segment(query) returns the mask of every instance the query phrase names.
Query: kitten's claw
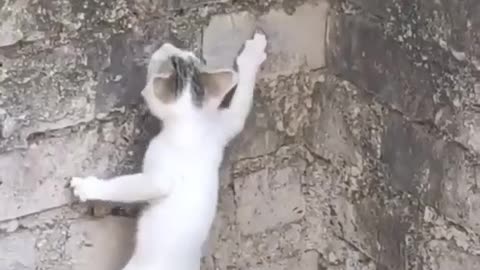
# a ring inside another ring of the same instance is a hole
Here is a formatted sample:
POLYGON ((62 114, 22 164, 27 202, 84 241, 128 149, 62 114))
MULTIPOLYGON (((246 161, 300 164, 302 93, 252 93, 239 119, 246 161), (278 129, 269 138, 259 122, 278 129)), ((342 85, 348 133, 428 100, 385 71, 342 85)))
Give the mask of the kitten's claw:
POLYGON ((262 30, 257 30, 252 39, 246 41, 243 49, 237 59, 237 65, 239 66, 243 65, 244 66, 250 66, 257 67, 261 65, 265 61, 266 57, 265 51, 267 44, 267 40, 265 35, 262 30))
POLYGON ((103 181, 95 177, 90 176, 90 177, 83 178, 77 177, 73 177, 70 182, 70 186, 73 190, 73 194, 80 199, 81 203, 89 200, 99 199, 98 194, 100 190, 100 186, 103 181))

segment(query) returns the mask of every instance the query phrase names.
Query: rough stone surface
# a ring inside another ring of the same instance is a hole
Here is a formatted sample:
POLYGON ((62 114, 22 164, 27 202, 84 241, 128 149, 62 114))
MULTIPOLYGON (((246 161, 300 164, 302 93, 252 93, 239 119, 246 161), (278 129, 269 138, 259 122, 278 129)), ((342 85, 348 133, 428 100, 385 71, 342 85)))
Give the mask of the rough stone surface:
POLYGON ((211 19, 208 26, 204 31, 203 36, 202 53, 205 60, 209 66, 217 68, 232 67, 234 63, 234 60, 240 49, 242 48, 243 42, 251 36, 255 30, 255 16, 247 12, 242 12, 237 14, 231 14, 215 16, 211 19))
POLYGON ((251 269, 354 270, 448 270, 478 269, 480 265, 480 194, 479 190, 480 126, 480 2, 475 0, 451 1, 417 0, 360 0, 182 1, 12 0, 0 2, 0 270, 55 270, 120 269, 131 253, 136 206, 74 203, 65 185, 70 176, 93 174, 104 177, 137 171, 147 142, 159 129, 159 122, 148 115, 139 95, 145 81, 145 66, 150 54, 166 40, 199 53, 212 67, 231 67, 242 44, 257 27, 263 28, 269 39, 269 58, 258 81, 254 106, 243 133, 229 147, 221 172, 218 212, 204 256, 203 270, 251 269))
POLYGON ((256 18, 252 14, 244 12, 243 13, 214 16, 205 30, 203 42, 203 51, 204 57, 208 64, 217 67, 231 67, 239 51, 243 45, 243 41, 252 36, 257 27, 265 32, 269 39, 269 46, 267 50, 269 57, 264 65, 264 75, 275 76, 282 74, 289 74, 296 71, 304 65, 311 69, 316 69, 324 67, 325 63, 324 55, 325 45, 326 20, 328 5, 326 1, 319 1, 314 5, 307 4, 299 7, 292 16, 283 11, 272 10, 268 13, 256 18))
POLYGON ((98 220, 86 220, 73 223, 70 227, 70 236, 65 245, 66 252, 72 256, 73 270, 112 270, 121 269, 126 263, 133 249, 134 242, 133 233, 135 229, 135 224, 134 220, 120 217, 108 217, 98 220))
MULTIPOLYGON (((6 220, 65 205, 71 201, 71 194, 66 185, 71 175, 104 175, 109 173, 109 165, 125 158, 126 154, 111 148, 116 144, 121 144, 115 136, 125 125, 119 127, 105 126, 102 131, 92 130, 81 130, 60 138, 50 138, 43 140, 39 143, 31 144, 26 151, 14 151, 0 156, 0 192, 1 196, 0 203, 0 220, 6 220), (65 164, 65 160, 70 161, 65 164)), ((129 135, 125 132, 125 136, 129 135)))
POLYGON ((0 239, 0 264, 3 269, 22 270, 29 270, 35 268, 35 236, 31 233, 27 231, 16 233, 6 236, 5 236, 0 239))
POLYGON ((260 232, 279 225, 292 222, 302 218, 304 211, 304 203, 301 192, 301 175, 300 171, 292 168, 281 168, 273 170, 263 170, 249 175, 242 179, 235 179, 236 200, 238 205, 237 214, 237 218, 240 230, 244 233, 251 233, 260 232))

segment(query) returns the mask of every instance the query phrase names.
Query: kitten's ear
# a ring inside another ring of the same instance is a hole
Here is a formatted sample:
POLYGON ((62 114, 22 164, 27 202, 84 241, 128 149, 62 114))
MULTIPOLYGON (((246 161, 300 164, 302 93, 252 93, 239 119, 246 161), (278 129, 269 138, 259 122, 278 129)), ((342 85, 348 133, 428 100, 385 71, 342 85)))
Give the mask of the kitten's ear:
POLYGON ((205 91, 207 99, 211 99, 222 100, 228 92, 236 86, 238 82, 238 77, 237 73, 233 70, 227 69, 223 69, 219 70, 209 71, 204 71, 200 73, 200 81, 205 91))
POLYGON ((175 89, 175 74, 171 73, 163 73, 156 75, 153 79, 152 84, 153 88, 153 92, 156 98, 157 98, 162 102, 167 104, 170 103, 174 102, 176 98, 175 89))

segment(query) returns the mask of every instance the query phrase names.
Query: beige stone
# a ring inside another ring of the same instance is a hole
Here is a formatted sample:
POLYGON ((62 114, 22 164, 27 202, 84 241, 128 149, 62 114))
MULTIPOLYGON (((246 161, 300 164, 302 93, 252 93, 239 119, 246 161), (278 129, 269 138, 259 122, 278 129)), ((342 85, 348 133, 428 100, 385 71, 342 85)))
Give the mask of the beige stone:
POLYGON ((289 15, 282 11, 273 10, 257 19, 248 13, 242 13, 214 16, 204 31, 203 46, 203 54, 208 64, 214 67, 228 67, 232 66, 235 58, 243 44, 250 37, 257 27, 263 30, 270 41, 267 49, 268 57, 262 74, 268 76, 293 73, 304 65, 311 69, 317 69, 325 66, 325 37, 327 13, 329 6, 325 0, 315 4, 305 4, 297 8, 293 15, 289 15))
POLYGON ((231 144, 230 148, 232 149, 230 153, 227 157, 228 159, 237 160, 262 156, 273 152, 280 147, 283 141, 283 136, 274 129, 274 122, 270 117, 271 113, 268 107, 268 104, 262 100, 257 99, 250 115, 246 122, 244 129, 239 136, 238 135, 231 144))
POLYGON ((231 67, 238 52, 241 48, 245 40, 247 40, 252 34, 255 28, 255 20, 254 16, 246 12, 233 14, 213 16, 208 26, 204 31, 202 48, 203 52, 203 56, 209 66, 213 68, 231 67))
POLYGON ((269 46, 268 50, 269 56, 265 64, 265 74, 272 75, 288 74, 304 65, 311 69, 317 69, 325 66, 325 39, 327 12, 329 7, 327 2, 321 1, 315 5, 307 4, 298 7, 293 15, 289 15, 281 11, 274 10, 259 18, 259 25, 263 31, 265 31, 269 39, 269 46))
POLYGON ((458 269, 471 270, 480 269, 480 256, 466 253, 462 252, 458 250, 451 249, 446 242, 442 241, 430 241, 427 246, 430 251, 426 256, 426 260, 430 263, 432 267, 431 269, 440 270, 454 270, 458 269))
POLYGON ((299 270, 318 270, 318 253, 311 251, 307 252, 302 252, 301 256, 296 258, 292 258, 286 259, 272 263, 268 263, 256 265, 248 269, 261 270, 294 270, 292 269, 299 270))
POLYGON ((3 235, 0 235, 0 269, 11 270, 30 270, 35 269, 35 236, 31 232, 27 231, 13 233, 7 236, 3 235))
POLYGON ((73 176, 82 176, 95 175, 99 177, 107 177, 114 168, 111 164, 117 164, 127 153, 121 149, 112 148, 110 144, 102 140, 110 133, 119 132, 113 127, 105 127, 102 134, 94 130, 81 131, 59 138, 50 138, 43 140, 39 143, 30 145, 26 151, 14 151, 0 155, 0 221, 16 218, 69 204, 72 200, 72 195, 68 185, 69 179, 73 176))
POLYGON ((70 237, 66 244, 66 251, 72 258, 71 262, 73 266, 72 270, 118 270, 126 264, 130 257, 134 244, 134 238, 135 224, 134 220, 122 217, 113 217, 111 216, 100 219, 82 220, 72 224, 70 231, 70 237))
POLYGON ((237 214, 237 220, 243 233, 249 234, 263 231, 270 228, 298 220, 303 216, 305 208, 304 200, 301 191, 301 181, 302 175, 294 168, 288 167, 286 168, 271 170, 265 169, 261 171, 253 173, 243 178, 235 179, 236 200, 238 205, 237 214))

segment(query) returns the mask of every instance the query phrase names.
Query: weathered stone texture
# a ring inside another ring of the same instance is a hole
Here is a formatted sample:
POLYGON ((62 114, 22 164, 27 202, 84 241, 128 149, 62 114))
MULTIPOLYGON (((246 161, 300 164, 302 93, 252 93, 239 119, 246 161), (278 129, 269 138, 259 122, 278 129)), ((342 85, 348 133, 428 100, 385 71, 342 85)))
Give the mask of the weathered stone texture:
POLYGON ((314 5, 307 4, 299 7, 293 15, 288 15, 283 11, 272 10, 256 19, 252 14, 246 13, 232 14, 213 17, 204 33, 203 50, 204 57, 208 64, 214 67, 231 67, 234 60, 245 40, 252 35, 257 27, 264 31, 269 38, 269 45, 267 50, 269 57, 264 65, 264 76, 277 76, 281 74, 290 74, 305 65, 312 69, 322 68, 325 64, 324 54, 325 46, 326 18, 328 7, 327 1, 320 1, 314 5))
POLYGON ((304 213, 304 202, 301 191, 302 173, 302 167, 300 163, 295 167, 265 169, 251 174, 239 179, 235 179, 234 182, 236 193, 237 211, 237 218, 241 232, 246 234, 265 231, 266 229, 273 228, 279 225, 292 222, 301 219, 304 213))
POLYGON ((101 175, 105 176, 112 173, 113 168, 109 168, 110 164, 114 164, 123 160, 128 153, 121 151, 115 150, 115 145, 121 146, 122 142, 118 141, 116 134, 123 132, 124 136, 128 137, 128 126, 122 125, 116 127, 106 124, 101 126, 104 130, 89 129, 79 130, 74 133, 58 138, 50 138, 31 144, 27 151, 17 151, 6 153, 0 157, 0 180, 2 184, 0 191, 1 196, 0 203, 0 220, 6 220, 65 205, 71 201, 71 195, 66 184, 68 179, 73 175, 101 175))
POLYGON ((0 241, 0 264, 4 269, 21 270, 29 270, 35 268, 35 237, 31 232, 25 231, 2 237, 0 241))
POLYGON ((93 270, 113 270, 120 269, 125 265, 133 250, 135 225, 134 221, 130 219, 117 217, 107 217, 102 219, 79 221, 72 224, 69 231, 70 237, 65 244, 65 252, 73 257, 71 261, 74 270, 92 269, 93 270))
POLYGON ((480 103, 480 2, 473 0, 458 1, 340 0, 204 1, 132 1, 15 0, 0 2, 0 269, 79 270, 119 270, 132 251, 135 209, 116 205, 76 205, 65 185, 70 176, 92 174, 104 177, 137 170, 147 141, 159 128, 159 123, 147 114, 139 96, 145 82, 145 66, 151 53, 167 40, 200 53, 211 67, 231 67, 244 41, 259 27, 267 34, 269 57, 259 77, 253 109, 244 131, 232 144, 222 167, 218 213, 205 253, 203 269, 328 269, 369 270, 380 269, 407 270, 478 269, 480 265, 480 204, 478 170, 480 147, 478 107, 480 103))

